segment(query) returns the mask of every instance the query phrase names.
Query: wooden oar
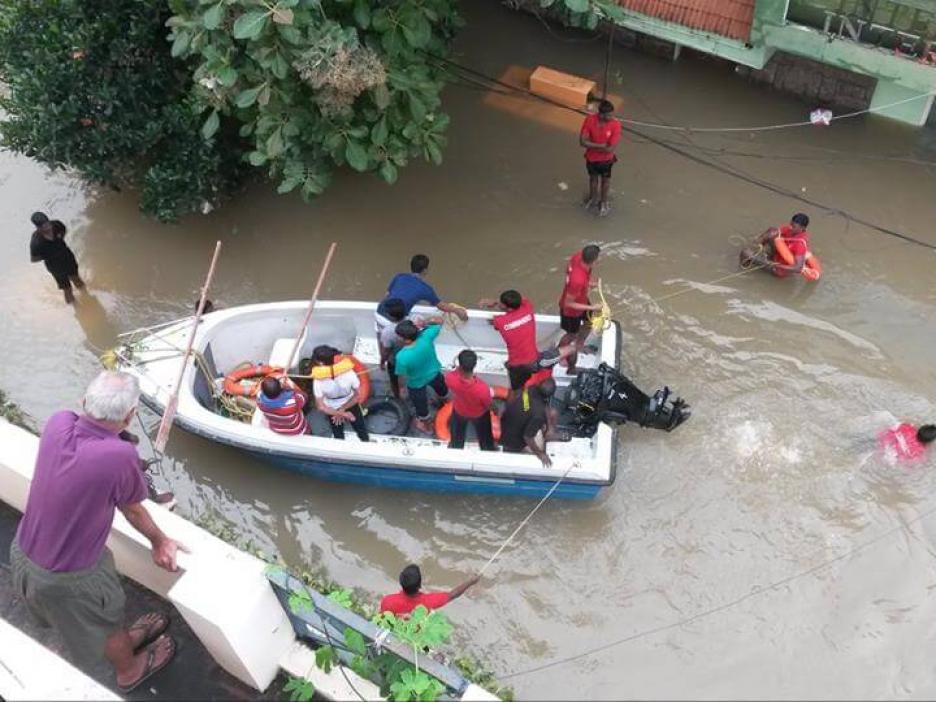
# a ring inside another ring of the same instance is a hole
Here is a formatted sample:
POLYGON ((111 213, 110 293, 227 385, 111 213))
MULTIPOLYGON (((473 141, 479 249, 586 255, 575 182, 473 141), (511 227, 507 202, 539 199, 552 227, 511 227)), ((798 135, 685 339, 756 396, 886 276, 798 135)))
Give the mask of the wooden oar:
POLYGON ((200 322, 222 245, 220 239, 216 245, 205 282, 201 290, 199 301, 192 324, 186 349, 184 353, 178 375, 173 392, 164 410, 154 444, 154 449, 157 453, 161 454, 165 448, 177 409, 179 393, 189 358, 191 354, 198 326, 200 322))
POLYGON ((302 324, 299 330, 293 347, 283 371, 287 373, 292 366, 299 351, 303 338, 306 329, 312 316, 317 299, 326 274, 337 246, 337 242, 332 242, 322 267, 302 324))

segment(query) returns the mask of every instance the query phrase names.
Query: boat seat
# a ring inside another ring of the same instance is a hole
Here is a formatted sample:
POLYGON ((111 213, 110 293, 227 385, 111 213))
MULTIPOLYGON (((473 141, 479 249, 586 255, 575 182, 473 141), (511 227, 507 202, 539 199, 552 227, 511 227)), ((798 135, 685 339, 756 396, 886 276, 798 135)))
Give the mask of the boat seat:
POLYGON ((285 367, 289 359, 289 356, 296 342, 296 338, 282 338, 276 340, 273 345, 268 362, 270 366, 281 368, 285 367))
POLYGON ((268 428, 269 426, 267 421, 262 411, 259 408, 255 409, 251 418, 251 425, 255 427, 268 428))

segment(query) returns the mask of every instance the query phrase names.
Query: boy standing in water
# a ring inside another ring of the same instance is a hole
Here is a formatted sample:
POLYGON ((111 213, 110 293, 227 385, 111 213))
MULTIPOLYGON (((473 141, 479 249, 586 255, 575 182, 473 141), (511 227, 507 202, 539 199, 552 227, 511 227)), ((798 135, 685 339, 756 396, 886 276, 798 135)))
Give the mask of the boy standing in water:
POLYGON ((611 173, 611 169, 617 160, 615 151, 621 137, 621 123, 613 117, 614 106, 609 100, 601 100, 596 114, 591 114, 584 120, 580 132, 580 144, 585 150, 586 171, 589 177, 589 191, 584 204, 587 210, 598 205, 598 216, 606 216, 610 211, 610 205, 608 201, 611 173))
POLYGON ((51 221, 43 212, 35 212, 31 217, 31 221, 35 228, 30 241, 30 254, 31 262, 43 261, 48 272, 53 276, 59 289, 63 291, 66 304, 72 304, 74 300, 72 285, 83 290, 85 285, 79 274, 77 262, 74 254, 65 242, 66 226, 60 221, 51 221))

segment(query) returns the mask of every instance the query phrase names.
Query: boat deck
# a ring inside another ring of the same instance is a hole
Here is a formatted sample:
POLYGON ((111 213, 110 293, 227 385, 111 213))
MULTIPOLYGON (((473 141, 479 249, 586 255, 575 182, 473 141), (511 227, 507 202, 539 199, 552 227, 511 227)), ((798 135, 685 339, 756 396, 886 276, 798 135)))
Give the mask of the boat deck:
MULTIPOLYGON (((136 700, 230 700, 274 700, 283 699, 282 687, 285 681, 279 678, 263 693, 254 690, 230 675, 217 664, 195 636, 175 608, 150 591, 131 580, 121 577, 127 597, 127 613, 130 620, 148 611, 160 611, 169 615, 171 622, 169 631, 176 641, 179 650, 174 661, 130 694, 123 694, 118 691, 111 668, 105 662, 90 669, 75 665, 91 678, 125 699, 136 700)), ((0 501, 0 617, 50 650, 68 660, 68 655, 63 642, 54 630, 40 627, 29 613, 24 603, 14 595, 9 564, 9 549, 20 517, 20 513, 0 501)))

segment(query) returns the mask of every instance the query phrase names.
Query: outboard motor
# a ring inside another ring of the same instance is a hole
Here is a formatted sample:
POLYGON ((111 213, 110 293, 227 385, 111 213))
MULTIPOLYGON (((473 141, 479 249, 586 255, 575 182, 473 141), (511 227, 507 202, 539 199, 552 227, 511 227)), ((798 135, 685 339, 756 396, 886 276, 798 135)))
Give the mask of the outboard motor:
POLYGON ((670 401, 670 389, 666 387, 656 391, 652 397, 642 391, 620 372, 603 363, 596 369, 582 370, 570 387, 566 402, 567 407, 571 414, 571 426, 576 436, 591 437, 597 430, 598 422, 621 424, 629 421, 647 427, 671 431, 691 417, 689 405, 680 398, 670 401))

